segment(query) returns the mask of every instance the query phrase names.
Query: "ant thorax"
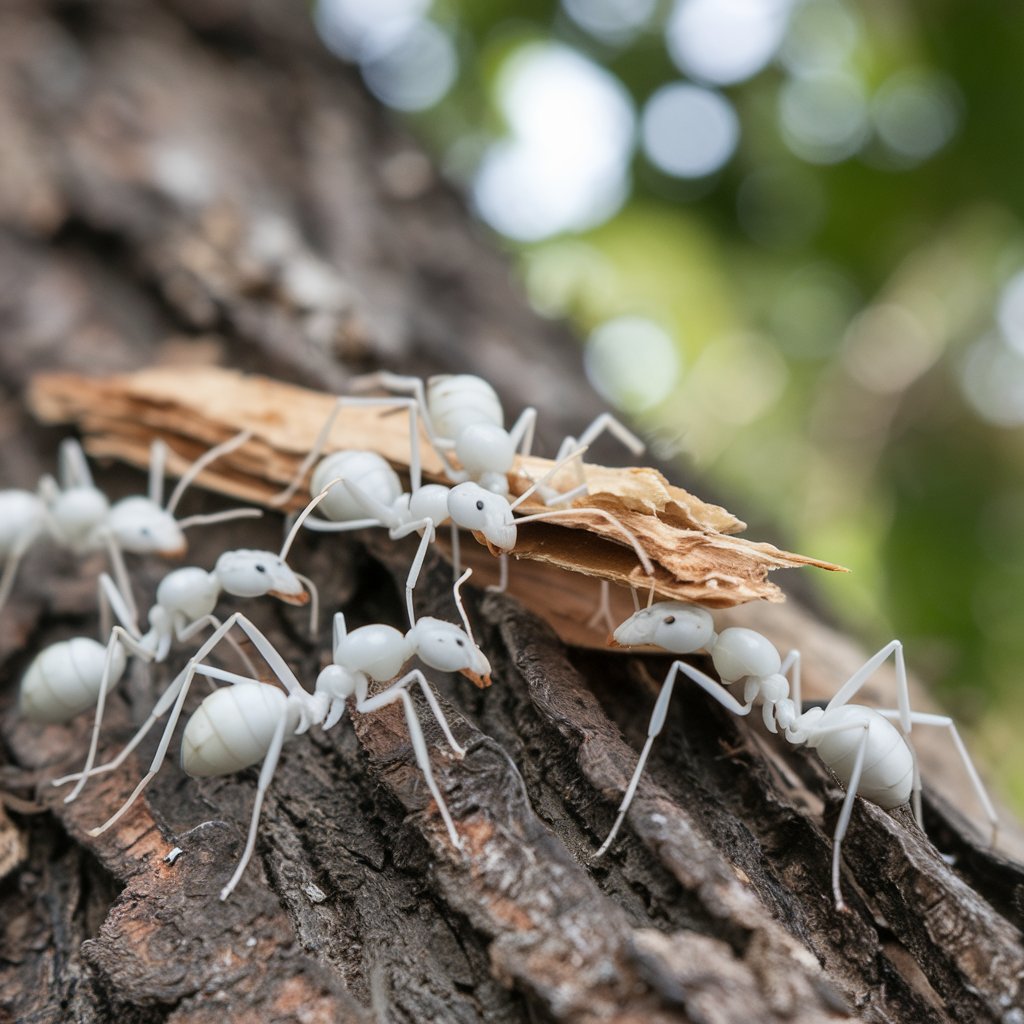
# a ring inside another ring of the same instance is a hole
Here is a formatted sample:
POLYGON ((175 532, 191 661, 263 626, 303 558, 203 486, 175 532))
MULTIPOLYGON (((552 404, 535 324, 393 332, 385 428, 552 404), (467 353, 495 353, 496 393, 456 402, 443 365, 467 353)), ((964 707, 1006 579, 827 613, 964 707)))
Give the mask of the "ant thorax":
POLYGON ((430 518, 436 527, 450 517, 449 504, 450 488, 437 484, 429 484, 422 486, 407 496, 407 503, 405 507, 409 521, 416 521, 430 518))
POLYGON ((153 615, 159 607, 171 615, 178 612, 187 617, 189 621, 195 621, 212 613, 217 603, 221 590, 216 576, 198 567, 186 567, 169 572, 161 581, 157 587, 155 604, 150 614, 150 621, 153 622, 153 615))
POLYGON ((55 526, 55 530, 61 541, 73 550, 86 550, 98 548, 103 543, 97 534, 107 522, 111 507, 105 495, 94 487, 83 486, 66 489, 55 494, 49 505, 48 512, 55 526))
POLYGON ((413 644, 399 630, 384 624, 370 624, 353 630, 338 638, 334 651, 334 663, 352 672, 362 672, 377 681, 386 681, 395 677, 414 654, 413 644))
POLYGON ((723 682, 731 683, 747 677, 755 677, 761 679, 778 674, 781 668, 781 658, 777 650, 769 640, 756 631, 742 627, 729 627, 721 632, 710 649, 713 664, 723 682))

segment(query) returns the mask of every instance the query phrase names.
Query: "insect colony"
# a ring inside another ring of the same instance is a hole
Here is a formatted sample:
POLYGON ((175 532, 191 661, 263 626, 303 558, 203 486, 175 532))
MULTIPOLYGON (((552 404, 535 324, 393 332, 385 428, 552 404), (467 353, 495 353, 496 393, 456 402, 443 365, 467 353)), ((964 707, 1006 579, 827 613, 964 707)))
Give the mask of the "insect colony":
POLYGON ((309 475, 311 499, 293 521, 279 553, 241 549, 224 552, 211 572, 198 567, 173 569, 159 583, 143 632, 122 552, 182 555, 187 528, 261 513, 247 508, 175 521, 174 512, 185 490, 201 472, 245 445, 253 436, 247 430, 204 453, 181 478, 166 505, 162 501, 166 449, 157 441, 150 450, 148 495, 111 504, 94 484, 83 453, 75 440, 60 446, 58 480, 43 479, 37 492, 0 491, 0 606, 12 591, 19 562, 32 544, 45 538, 79 553, 106 550, 112 569, 98 579, 102 643, 82 637, 54 644, 39 653, 22 677, 19 707, 25 719, 65 723, 92 706, 95 714, 90 745, 82 771, 52 781, 73 801, 94 776, 119 769, 164 715, 168 717, 150 767, 123 805, 89 833, 98 836, 122 817, 160 769, 196 675, 218 684, 186 721, 181 743, 182 768, 193 777, 223 775, 261 764, 246 847, 220 898, 232 893, 254 851, 262 803, 285 742, 316 725, 327 731, 349 714, 368 714, 400 702, 416 760, 454 848, 461 838, 431 769, 429 752, 410 690, 418 686, 455 757, 464 755, 422 670, 408 667, 414 657, 438 671, 463 673, 481 687, 490 684, 490 666, 476 642, 459 592, 472 570, 461 571, 459 530, 470 530, 501 562, 499 590, 504 588, 520 524, 549 520, 593 521, 636 560, 631 579, 635 613, 617 626, 611 620, 605 580, 592 624, 609 624, 612 647, 652 647, 679 656, 703 651, 710 655, 718 680, 681 659, 674 661, 660 687, 643 748, 611 829, 595 856, 606 853, 624 822, 680 673, 738 717, 758 709, 765 727, 793 744, 811 746, 847 790, 833 838, 832 885, 836 907, 843 907, 840 882, 841 848, 857 794, 888 810, 910 801, 921 823, 920 776, 911 737, 913 725, 938 727, 947 731, 996 836, 996 814, 951 718, 912 711, 901 644, 894 639, 842 684, 824 707, 802 705, 799 651, 781 654, 765 636, 741 626, 716 631, 712 614, 696 603, 655 598, 655 567, 637 536, 610 511, 588 504, 587 446, 606 430, 637 455, 643 443, 606 413, 579 436, 564 438, 554 464, 511 497, 533 443, 535 411, 527 408, 508 431, 494 388, 477 376, 459 375, 422 380, 383 373, 355 379, 353 391, 386 390, 390 397, 345 396, 335 400, 312 446, 287 487, 266 503, 284 507, 309 475), (221 593, 310 605, 310 634, 316 638, 319 600, 314 582, 288 566, 290 550, 302 530, 341 532, 385 528, 392 540, 418 533, 421 538, 406 581, 407 632, 381 622, 348 631, 341 611, 333 616, 332 662, 320 672, 310 693, 263 633, 240 611, 222 621, 214 614, 221 593), (174 643, 188 644, 207 628, 212 630, 158 699, 142 726, 113 759, 96 765, 105 701, 132 656, 146 663, 168 661, 174 643), (406 415, 409 491, 385 457, 373 450, 328 450, 334 420, 347 410, 371 405, 406 415), (428 548, 446 522, 450 527, 454 602, 462 625, 415 615, 414 592, 428 548), (891 657, 896 671, 897 707, 876 709, 852 702, 874 673, 891 657), (420 427, 448 483, 423 483, 420 427), (206 661, 224 641, 245 670, 230 672, 206 661), (234 632, 244 635, 278 683, 264 682, 234 632), (544 504, 540 512, 515 515, 530 497, 544 504))

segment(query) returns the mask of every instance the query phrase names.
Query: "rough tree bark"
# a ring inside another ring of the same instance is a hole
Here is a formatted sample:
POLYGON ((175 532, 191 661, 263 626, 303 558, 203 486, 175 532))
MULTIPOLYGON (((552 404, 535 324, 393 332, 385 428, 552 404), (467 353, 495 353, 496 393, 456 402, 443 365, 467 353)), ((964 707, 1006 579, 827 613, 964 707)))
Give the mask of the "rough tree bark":
MULTIPOLYGON (((679 695, 620 843, 602 863, 590 864, 634 763, 664 659, 616 658, 565 648, 537 618, 510 599, 474 592, 469 603, 497 682, 484 694, 438 680, 468 757, 455 763, 433 742, 431 754, 468 849, 456 855, 426 800, 399 715, 384 714, 288 745, 265 808, 257 856, 235 897, 223 906, 215 896, 238 852, 253 793, 253 774, 193 783, 170 763, 124 826, 94 840, 85 833, 126 795, 144 762, 95 783, 70 807, 43 783, 82 757, 88 722, 42 728, 18 722, 14 706, 18 674, 45 643, 96 629, 94 579, 99 565, 34 551, 1 622, 5 817, 0 815, 0 1022, 517 1021, 1024 1021, 1023 872, 985 849, 933 788, 927 814, 943 860, 902 809, 890 815, 859 801, 845 851, 851 912, 837 916, 829 894, 830 833, 842 792, 811 755, 780 748, 699 697, 679 695), (172 866, 161 860, 175 844, 186 851, 172 866)), ((376 110, 312 36, 305 4, 254 0, 8 0, 0 14, 0 340, 2 475, 5 486, 30 486, 51 467, 58 433, 31 424, 20 395, 36 369, 111 371, 171 360, 212 360, 334 390, 350 369, 383 364, 417 373, 469 369, 496 382, 510 407, 538 404, 547 445, 594 414, 572 339, 528 311, 508 272, 415 147, 376 110)), ((309 540, 304 565, 354 623, 403 619, 398 587, 409 553, 370 537, 366 542, 309 540)), ((863 655, 797 607, 757 609, 746 621, 807 651, 809 681, 827 693, 863 655)), ((303 678, 313 680, 321 659, 289 610, 255 612, 303 678)), ((109 742, 126 735, 166 676, 156 669, 151 682, 135 674, 112 703, 109 742)), ((443 608, 448 573, 435 561, 422 594, 425 608, 443 608)), ((189 560, 211 565, 225 532, 195 538, 189 560)), ((246 544, 275 547, 280 525, 271 520, 246 528, 246 544)), ((122 492, 139 487, 140 474, 111 467, 102 477, 122 492)), ((145 595, 165 569, 142 561, 131 566, 145 595)), ((955 792, 953 766, 936 764, 943 793, 955 792)))

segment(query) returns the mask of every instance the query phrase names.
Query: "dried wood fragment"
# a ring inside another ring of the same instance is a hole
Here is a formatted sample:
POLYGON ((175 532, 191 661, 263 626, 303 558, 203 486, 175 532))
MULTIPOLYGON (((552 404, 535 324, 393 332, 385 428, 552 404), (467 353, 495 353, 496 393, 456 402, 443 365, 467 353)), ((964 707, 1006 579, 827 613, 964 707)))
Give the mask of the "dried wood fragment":
MULTIPOLYGON (((149 443, 158 436, 166 440, 179 456, 191 460, 207 448, 245 429, 254 433, 251 442, 215 463, 200 479, 204 486, 244 500, 265 503, 291 479, 331 410, 335 397, 269 379, 210 367, 165 367, 102 379, 63 374, 37 377, 30 395, 35 413, 46 422, 76 422, 87 435, 87 448, 93 455, 117 457, 139 466, 147 465, 149 443)), ((658 471, 648 468, 615 469, 587 465, 588 495, 573 506, 605 509, 635 535, 655 566, 654 588, 658 596, 696 602, 719 609, 757 599, 782 601, 782 591, 767 578, 770 570, 807 565, 837 572, 840 566, 734 536, 745 525, 721 507, 710 504, 669 483, 658 471)), ((582 511, 552 524, 531 524, 521 529, 514 556, 648 591, 652 584, 614 524, 582 511)), ((408 470, 409 450, 408 418, 403 412, 356 407, 341 412, 330 438, 330 451, 343 448, 375 450, 400 470, 408 470)), ((549 459, 522 458, 510 478, 511 493, 518 495, 554 465, 549 459)), ((425 477, 440 482, 445 480, 440 459, 421 436, 420 448, 425 477)), ((523 513, 543 511, 546 506, 531 496, 520 507, 523 513)), ((171 463, 172 471, 185 465, 180 457, 171 463)), ((292 507, 304 503, 299 494, 292 507)))

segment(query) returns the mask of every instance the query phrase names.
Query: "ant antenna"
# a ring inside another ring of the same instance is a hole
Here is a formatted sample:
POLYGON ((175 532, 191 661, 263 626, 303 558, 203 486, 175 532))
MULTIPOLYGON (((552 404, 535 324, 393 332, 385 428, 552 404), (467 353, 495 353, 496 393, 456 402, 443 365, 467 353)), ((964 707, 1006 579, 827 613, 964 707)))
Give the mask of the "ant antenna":
POLYGON ((461 586, 472 574, 472 568, 467 568, 465 572, 461 575, 454 585, 453 590, 454 598, 459 614, 471 643, 476 646, 475 640, 469 620, 462 601, 460 590, 461 586))
POLYGON ((337 477, 329 482, 305 507, 296 518, 285 540, 279 553, 279 558, 286 562, 288 553, 304 522, 318 505, 324 500, 331 489, 336 485, 342 482, 343 477, 337 477))
POLYGON ((655 594, 655 582, 652 576, 648 599, 646 607, 648 609, 650 609, 653 603, 655 594))
POLYGON ((595 508, 571 508, 569 509, 554 509, 519 518, 515 520, 517 526, 524 523, 552 519, 572 515, 590 514, 598 516, 606 520, 615 527, 625 538, 634 551, 647 576, 652 578, 655 572, 653 564, 647 554, 640 545, 636 535, 606 510, 595 508))
POLYGON ((581 456, 586 452, 589 446, 583 445, 578 447, 553 465, 545 474, 532 483, 533 484, 510 504, 510 509, 514 510, 543 484, 550 479, 572 461, 581 456))
POLYGON ((167 445, 160 439, 156 439, 151 443, 148 489, 148 496, 153 503, 158 506, 162 504, 167 450, 167 445))
POLYGON ((172 515, 184 493, 206 467, 219 458, 237 449, 249 441, 253 436, 253 430, 246 429, 227 441, 210 449, 193 462, 186 472, 181 476, 168 501, 165 511, 172 515))

